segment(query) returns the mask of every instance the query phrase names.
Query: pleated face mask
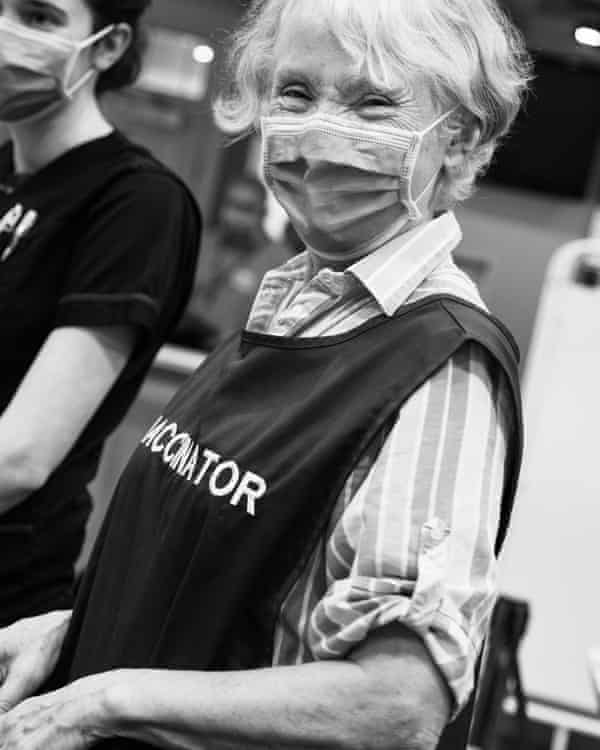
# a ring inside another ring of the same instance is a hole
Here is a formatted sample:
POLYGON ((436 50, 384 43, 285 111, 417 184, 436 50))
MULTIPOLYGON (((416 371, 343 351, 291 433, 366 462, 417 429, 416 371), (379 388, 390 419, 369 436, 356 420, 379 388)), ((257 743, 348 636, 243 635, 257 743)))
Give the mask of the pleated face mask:
POLYGON ((85 49, 108 34, 115 27, 109 26, 80 42, 74 42, 57 35, 28 28, 0 17, 0 122, 19 122, 43 114, 62 102, 71 98, 89 79, 95 73, 91 68, 74 83, 70 82, 79 54, 85 49))
POLYGON ((286 115, 264 116, 261 121, 263 144, 263 167, 265 180, 288 215, 292 224, 302 239, 316 254, 329 261, 354 260, 367 254, 397 235, 408 222, 419 222, 423 217, 422 200, 437 177, 436 173, 417 197, 413 192, 413 179, 424 137, 451 114, 451 109, 422 131, 413 131, 387 125, 367 124, 332 115, 286 115))

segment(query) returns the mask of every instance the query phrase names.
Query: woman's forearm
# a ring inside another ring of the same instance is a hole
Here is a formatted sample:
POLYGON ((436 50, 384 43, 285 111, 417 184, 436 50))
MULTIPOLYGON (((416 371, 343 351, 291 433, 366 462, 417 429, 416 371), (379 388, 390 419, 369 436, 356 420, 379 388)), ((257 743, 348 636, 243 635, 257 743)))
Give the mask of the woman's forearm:
MULTIPOLYGON (((389 721, 382 706, 376 707, 368 694, 369 688, 359 665, 339 662, 314 664, 295 667, 229 673, 145 671, 127 673, 125 685, 116 687, 114 694, 119 705, 115 716, 118 733, 167 748, 210 748, 212 741, 229 743, 240 748, 256 745, 262 747, 307 747, 350 748, 367 746, 363 741, 366 727, 372 726, 372 740, 378 730, 385 736, 385 724, 389 721)), ((372 747, 386 747, 374 743, 372 747)))
POLYGON ((40 488, 69 452, 125 366, 134 346, 136 334, 132 326, 101 327, 60 327, 50 333, 5 410, 0 417, 0 516, 24 501, 31 493, 40 488))
POLYGON ((26 449, 20 449, 18 445, 12 444, 7 440, 6 450, 3 450, 5 444, 0 434, 0 515, 1 515, 22 502, 33 492, 40 488, 47 479, 47 474, 35 461, 33 452, 26 449))
POLYGON ((366 750, 433 750, 449 716, 450 698, 447 686, 419 638, 388 625, 368 637, 346 660, 319 662, 297 666, 242 671, 218 672, 130 669, 110 671, 84 677, 60 689, 26 700, 0 717, 0 735, 7 746, 19 747, 25 728, 31 749, 68 748, 87 750, 101 740, 113 737, 127 737, 164 748, 218 750, 225 748, 344 748, 366 750))
POLYGON ((188 672, 140 670, 125 670, 107 693, 106 705, 109 732, 152 743, 165 748, 209 748, 214 744, 229 743, 234 747, 362 748, 427 750, 434 747, 448 717, 449 704, 447 691, 426 653, 420 650, 416 648, 392 655, 381 653, 376 659, 320 662, 296 666, 232 672, 188 672))

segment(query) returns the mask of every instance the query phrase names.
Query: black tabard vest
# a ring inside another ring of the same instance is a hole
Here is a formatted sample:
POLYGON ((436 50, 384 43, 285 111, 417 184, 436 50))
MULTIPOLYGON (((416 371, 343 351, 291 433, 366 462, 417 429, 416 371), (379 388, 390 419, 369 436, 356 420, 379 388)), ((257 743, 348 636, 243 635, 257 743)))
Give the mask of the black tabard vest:
POLYGON ((270 664, 275 618, 282 600, 307 561, 326 525, 344 483, 373 439, 392 426, 401 405, 470 340, 481 343, 506 372, 512 393, 515 429, 509 438, 501 521, 496 547, 501 546, 508 524, 521 461, 522 433, 516 346, 502 325, 476 308, 455 298, 437 295, 404 307, 392 318, 380 316, 347 333, 319 338, 289 338, 244 332, 215 351, 172 400, 142 440, 122 476, 84 579, 63 652, 60 670, 64 681, 117 667, 204 669, 248 668, 270 664))

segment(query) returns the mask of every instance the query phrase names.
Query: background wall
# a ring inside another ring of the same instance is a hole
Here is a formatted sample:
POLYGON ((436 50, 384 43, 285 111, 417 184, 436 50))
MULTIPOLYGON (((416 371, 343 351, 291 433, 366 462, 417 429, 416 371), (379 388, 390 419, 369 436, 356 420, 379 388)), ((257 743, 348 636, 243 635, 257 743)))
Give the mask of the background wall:
POLYGON ((554 256, 548 272, 536 322, 524 387, 524 411, 526 419, 526 446, 522 473, 511 526, 500 564, 500 591, 530 603, 530 617, 520 653, 524 689, 529 696, 592 713, 599 709, 590 674, 589 650, 600 645, 600 598, 596 595, 600 522, 597 426, 600 420, 600 400, 597 396, 600 365, 600 286, 589 279, 586 285, 577 282, 582 257, 594 258, 594 267, 600 263, 600 238, 570 243, 554 256))
POLYGON ((470 200, 456 211, 463 229, 464 239, 458 251, 459 258, 482 261, 488 265, 480 280, 484 299, 493 312, 508 325, 519 345, 524 363, 527 354, 544 275, 550 258, 557 249, 572 239, 585 236, 590 219, 590 207, 584 202, 484 184, 470 200))
MULTIPOLYGON (((105 97, 104 107, 111 119, 128 135, 146 145, 162 160, 175 170, 191 187, 199 202, 205 218, 212 217, 222 188, 221 182, 231 163, 232 149, 223 149, 225 138, 216 129, 213 123, 211 104, 216 92, 226 54, 226 43, 243 10, 243 4, 236 0, 154 0, 147 15, 147 25, 195 35, 214 48, 215 58, 212 64, 207 94, 201 102, 190 102, 158 95, 151 95, 134 90, 105 97)), ((233 149, 233 155, 237 154, 239 149, 233 149)))

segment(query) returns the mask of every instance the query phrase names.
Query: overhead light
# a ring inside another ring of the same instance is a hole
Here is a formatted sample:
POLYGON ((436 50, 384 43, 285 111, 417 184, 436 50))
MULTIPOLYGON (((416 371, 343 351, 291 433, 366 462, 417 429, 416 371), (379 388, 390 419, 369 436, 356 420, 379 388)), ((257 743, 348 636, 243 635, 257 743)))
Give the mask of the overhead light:
POLYGON ((193 57, 196 62, 202 64, 206 64, 210 63, 214 60, 215 54, 213 48, 208 45, 203 44, 201 45, 197 45, 193 50, 193 57))
POLYGON ((582 26, 575 29, 575 38, 578 43, 585 46, 600 47, 600 30, 595 28, 584 26, 582 26))

